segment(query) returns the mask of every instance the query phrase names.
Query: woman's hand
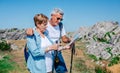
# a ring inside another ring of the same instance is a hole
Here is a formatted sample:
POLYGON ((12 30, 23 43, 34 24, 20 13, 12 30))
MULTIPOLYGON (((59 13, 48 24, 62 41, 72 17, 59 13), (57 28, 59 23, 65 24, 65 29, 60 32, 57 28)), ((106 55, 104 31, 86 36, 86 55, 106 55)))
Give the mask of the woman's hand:
POLYGON ((54 44, 49 47, 51 50, 58 50, 59 45, 58 44, 54 44))
POLYGON ((54 44, 50 46, 49 45, 46 49, 46 52, 53 50, 58 50, 59 45, 58 44, 54 44))

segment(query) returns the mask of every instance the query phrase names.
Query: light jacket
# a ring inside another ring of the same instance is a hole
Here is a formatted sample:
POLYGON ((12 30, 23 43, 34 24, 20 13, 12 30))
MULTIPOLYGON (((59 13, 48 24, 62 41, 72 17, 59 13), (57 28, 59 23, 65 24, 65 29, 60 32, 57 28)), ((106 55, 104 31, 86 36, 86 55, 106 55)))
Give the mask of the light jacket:
MULTIPOLYGON (((27 36, 27 44, 29 55, 27 63, 27 67, 30 71, 32 73, 48 73, 46 71, 45 56, 45 48, 41 48, 41 37, 39 33, 34 29, 36 28, 32 29, 34 30, 34 34, 31 36, 27 36)), ((47 31, 45 31, 44 34, 51 42, 53 42, 49 39, 47 31)))

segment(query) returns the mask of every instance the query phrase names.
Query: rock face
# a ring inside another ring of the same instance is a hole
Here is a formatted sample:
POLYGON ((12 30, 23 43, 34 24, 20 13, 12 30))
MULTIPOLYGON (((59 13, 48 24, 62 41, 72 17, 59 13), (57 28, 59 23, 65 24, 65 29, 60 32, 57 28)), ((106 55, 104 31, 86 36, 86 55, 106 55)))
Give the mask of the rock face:
POLYGON ((98 59, 100 58, 108 60, 109 59, 113 57, 119 56, 120 54, 120 27, 118 23, 119 22, 101 22, 97 23, 91 27, 82 27, 80 28, 79 33, 80 33, 82 37, 82 41, 84 41, 88 43, 87 45, 86 43, 87 53, 90 54, 95 55, 98 59))
MULTIPOLYGON (((6 40, 8 44, 8 42, 7 40, 19 40, 26 39, 25 29, 21 29, 13 28, 12 29, 8 29, 0 30, 0 40, 6 40)), ((17 45, 14 43, 9 42, 9 44, 12 44, 10 45, 12 50, 18 50, 19 49, 17 45)), ((21 44, 21 43, 20 42, 20 44, 21 44)))
POLYGON ((11 28, 13 29, 8 29, 0 30, 0 39, 11 40, 19 40, 27 38, 26 37, 25 33, 25 29, 20 29, 22 30, 15 28, 11 28))

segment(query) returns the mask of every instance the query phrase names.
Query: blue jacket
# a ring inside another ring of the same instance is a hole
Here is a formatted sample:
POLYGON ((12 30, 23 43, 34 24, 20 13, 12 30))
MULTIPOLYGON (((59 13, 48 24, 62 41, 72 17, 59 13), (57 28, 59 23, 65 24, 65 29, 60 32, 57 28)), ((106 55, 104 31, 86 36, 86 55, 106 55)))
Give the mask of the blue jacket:
MULTIPOLYGON (((46 71, 45 56, 45 48, 41 48, 41 37, 39 33, 34 29, 36 28, 32 29, 34 30, 34 35, 30 36, 27 36, 27 44, 29 55, 27 62, 27 66, 31 73, 48 73, 46 71)), ((45 36, 48 37, 49 41, 50 40, 47 34, 47 32, 44 32, 45 36)))

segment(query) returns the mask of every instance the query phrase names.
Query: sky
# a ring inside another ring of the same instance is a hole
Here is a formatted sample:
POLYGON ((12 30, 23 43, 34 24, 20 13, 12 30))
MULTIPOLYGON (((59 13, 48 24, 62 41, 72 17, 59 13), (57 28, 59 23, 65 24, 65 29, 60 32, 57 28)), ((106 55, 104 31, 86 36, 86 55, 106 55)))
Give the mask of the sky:
POLYGON ((120 23, 120 0, 0 0, 0 29, 11 28, 17 28, 21 29, 26 28, 32 28, 34 27, 34 23, 33 18, 35 14, 42 13, 46 15, 50 18, 50 14, 53 9, 56 8, 60 8, 64 11, 64 15, 63 19, 65 19, 62 21, 66 29, 66 31, 74 31, 80 28, 81 27, 87 27, 92 26, 98 22, 109 21, 111 21, 116 22, 116 21, 120 23))

